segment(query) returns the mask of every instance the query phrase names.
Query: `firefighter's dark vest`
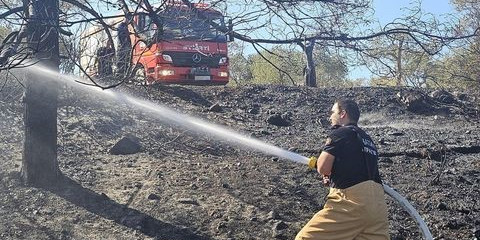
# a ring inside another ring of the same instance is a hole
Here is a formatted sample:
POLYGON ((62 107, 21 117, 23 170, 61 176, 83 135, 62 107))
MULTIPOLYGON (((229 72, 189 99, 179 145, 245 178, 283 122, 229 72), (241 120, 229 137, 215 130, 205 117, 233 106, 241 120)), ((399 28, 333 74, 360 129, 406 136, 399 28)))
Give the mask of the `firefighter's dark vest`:
POLYGON ((382 184, 378 169, 378 152, 372 140, 369 135, 365 133, 362 129, 354 125, 348 125, 344 126, 335 126, 329 135, 329 137, 323 150, 335 156, 335 160, 333 164, 332 173, 330 177, 331 183, 331 187, 343 189, 350 187, 354 185, 368 180, 372 180, 378 183, 382 184))

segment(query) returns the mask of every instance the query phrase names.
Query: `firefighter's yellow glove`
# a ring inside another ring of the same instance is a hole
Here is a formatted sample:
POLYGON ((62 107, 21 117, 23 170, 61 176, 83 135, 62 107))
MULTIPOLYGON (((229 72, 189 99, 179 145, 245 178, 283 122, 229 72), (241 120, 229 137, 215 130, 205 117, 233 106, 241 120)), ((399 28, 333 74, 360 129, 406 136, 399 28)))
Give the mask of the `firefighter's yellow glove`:
POLYGON ((311 158, 310 156, 308 163, 308 167, 313 170, 314 169, 316 169, 317 162, 317 158, 312 156, 311 158))

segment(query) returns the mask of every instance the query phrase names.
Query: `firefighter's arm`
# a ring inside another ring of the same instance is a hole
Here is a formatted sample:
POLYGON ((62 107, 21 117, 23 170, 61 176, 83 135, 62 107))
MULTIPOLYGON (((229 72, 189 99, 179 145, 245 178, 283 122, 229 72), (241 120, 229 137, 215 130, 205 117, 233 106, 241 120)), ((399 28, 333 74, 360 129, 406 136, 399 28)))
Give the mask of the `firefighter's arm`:
POLYGON ((322 152, 318 158, 317 161, 317 170, 321 175, 328 176, 332 173, 331 172, 335 158, 335 156, 327 152, 323 151, 322 152))

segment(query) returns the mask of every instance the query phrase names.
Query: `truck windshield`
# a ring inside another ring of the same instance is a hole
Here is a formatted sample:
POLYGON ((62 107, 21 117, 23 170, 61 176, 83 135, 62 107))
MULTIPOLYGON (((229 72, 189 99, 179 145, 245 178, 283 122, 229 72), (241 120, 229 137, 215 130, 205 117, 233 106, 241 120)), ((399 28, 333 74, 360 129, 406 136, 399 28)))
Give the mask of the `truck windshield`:
POLYGON ((203 40, 206 41, 226 42, 226 35, 209 24, 209 20, 224 28, 225 26, 223 16, 217 12, 210 12, 204 11, 202 15, 203 15, 209 19, 204 19, 190 11, 176 9, 172 8, 161 13, 160 16, 163 20, 163 39, 203 40))

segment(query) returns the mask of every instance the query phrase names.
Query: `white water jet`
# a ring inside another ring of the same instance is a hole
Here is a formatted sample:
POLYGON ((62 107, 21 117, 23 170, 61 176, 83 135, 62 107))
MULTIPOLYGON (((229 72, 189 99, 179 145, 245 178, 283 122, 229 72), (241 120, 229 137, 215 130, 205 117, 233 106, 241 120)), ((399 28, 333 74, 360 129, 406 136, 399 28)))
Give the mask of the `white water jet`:
POLYGON ((207 133, 213 135, 219 139, 224 140, 270 155, 272 155, 299 163, 308 164, 308 158, 293 152, 288 151, 270 144, 264 142, 254 138, 243 135, 219 125, 206 122, 204 120, 180 113, 165 106, 140 99, 108 89, 104 90, 98 87, 85 85, 82 80, 74 76, 64 75, 46 68, 35 66, 31 66, 37 71, 50 78, 54 77, 63 83, 88 92, 93 92, 127 104, 141 108, 144 112, 148 112, 158 119, 170 123, 175 123, 199 133, 207 133))

